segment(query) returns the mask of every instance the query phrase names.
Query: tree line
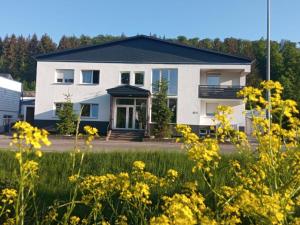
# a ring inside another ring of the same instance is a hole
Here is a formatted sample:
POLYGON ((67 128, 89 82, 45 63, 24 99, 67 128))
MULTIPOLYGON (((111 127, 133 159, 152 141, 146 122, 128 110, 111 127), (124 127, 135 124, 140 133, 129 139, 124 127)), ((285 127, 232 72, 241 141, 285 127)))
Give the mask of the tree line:
MULTIPOLYGON (((127 37, 124 35, 117 36, 107 35, 100 35, 93 37, 82 35, 80 37, 72 36, 62 36, 59 42, 55 43, 49 35, 45 34, 38 38, 36 34, 27 37, 12 35, 0 38, 0 73, 10 73, 13 78, 22 82, 25 90, 32 90, 35 88, 36 62, 33 56, 39 54, 52 52, 58 50, 73 48, 94 44, 99 44, 127 37)), ((257 86, 266 76, 266 41, 263 39, 253 41, 234 38, 226 38, 222 40, 218 38, 212 39, 188 38, 184 36, 177 36, 179 37, 168 39, 162 36, 161 38, 176 42, 181 43, 200 48, 206 48, 231 54, 238 55, 252 59, 253 61, 251 74, 247 78, 247 85, 257 86)), ((280 42, 274 41, 271 42, 271 79, 281 81, 285 89, 284 97, 293 99, 300 103, 300 50, 296 43, 286 40, 280 42)))

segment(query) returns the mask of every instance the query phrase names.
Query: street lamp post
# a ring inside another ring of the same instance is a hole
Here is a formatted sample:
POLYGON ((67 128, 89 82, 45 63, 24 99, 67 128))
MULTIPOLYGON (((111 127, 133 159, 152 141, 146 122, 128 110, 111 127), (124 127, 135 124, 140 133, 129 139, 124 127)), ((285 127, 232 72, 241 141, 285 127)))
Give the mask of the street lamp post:
MULTIPOLYGON (((270 8, 271 0, 267 0, 267 72, 267 81, 270 81, 270 54, 271 50, 270 41, 270 19, 271 17, 270 12, 270 8)), ((268 102, 269 106, 269 108, 267 112, 267 117, 269 121, 269 128, 270 130, 271 120, 271 94, 270 90, 268 90, 267 95, 268 102)))

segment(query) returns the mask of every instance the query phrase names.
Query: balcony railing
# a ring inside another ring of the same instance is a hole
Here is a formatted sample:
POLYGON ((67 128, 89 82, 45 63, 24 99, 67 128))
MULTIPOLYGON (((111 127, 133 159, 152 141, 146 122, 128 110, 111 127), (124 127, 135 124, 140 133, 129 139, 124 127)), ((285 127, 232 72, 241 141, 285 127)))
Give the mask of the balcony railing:
POLYGON ((223 85, 216 85, 218 86, 210 85, 199 85, 199 98, 206 98, 225 99, 240 99, 240 97, 237 97, 237 92, 241 90, 244 87, 242 86, 223 85))

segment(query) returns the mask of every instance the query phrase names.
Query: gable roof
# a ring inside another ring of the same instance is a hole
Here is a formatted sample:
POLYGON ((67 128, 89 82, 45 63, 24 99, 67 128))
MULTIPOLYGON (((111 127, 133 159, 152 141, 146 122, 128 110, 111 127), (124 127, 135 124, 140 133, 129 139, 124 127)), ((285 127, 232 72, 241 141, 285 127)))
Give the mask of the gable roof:
POLYGON ((197 48, 160 39, 143 35, 136 36, 123 39, 102 44, 83 47, 49 53, 36 56, 37 61, 47 61, 70 62, 91 62, 114 63, 151 63, 156 64, 160 63, 173 64, 251 64, 251 59, 240 57, 206 49, 197 48))
POLYGON ((150 91, 139 87, 137 87, 130 85, 120 85, 118 86, 113 88, 107 89, 107 93, 115 97, 147 97, 150 95, 150 91))

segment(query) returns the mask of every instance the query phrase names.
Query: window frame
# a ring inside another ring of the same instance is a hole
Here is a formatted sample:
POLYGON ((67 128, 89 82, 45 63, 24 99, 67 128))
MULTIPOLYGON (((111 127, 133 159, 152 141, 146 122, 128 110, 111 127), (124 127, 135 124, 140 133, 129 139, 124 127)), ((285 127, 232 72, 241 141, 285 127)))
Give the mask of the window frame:
POLYGON ((80 82, 81 80, 80 84, 87 85, 99 85, 100 83, 100 70, 86 69, 82 70, 81 71, 81 77, 80 82), (86 71, 90 71, 92 72, 91 81, 90 83, 83 82, 83 76, 84 72, 88 72, 86 71), (94 75, 96 74, 93 74, 97 71, 98 73, 98 83, 94 83, 94 75))
POLYGON ((83 105, 89 105, 90 109, 89 112, 89 116, 84 116, 80 115, 81 117, 81 118, 85 119, 89 118, 90 119, 98 119, 99 117, 99 104, 93 103, 80 103, 80 111, 83 105), (97 116, 93 116, 93 106, 97 105, 95 106, 97 106, 97 116))
POLYGON ((120 74, 120 79, 119 77, 120 80, 119 81, 120 85, 130 85, 131 83, 131 75, 130 71, 121 71, 120 74), (122 81, 122 75, 124 74, 128 74, 129 75, 128 84, 123 84, 122 81))
POLYGON ((74 84, 75 80, 75 70, 73 69, 55 69, 55 78, 54 83, 57 84, 66 85, 70 85, 74 84), (73 77, 72 79, 66 79, 64 76, 66 75, 61 71, 72 71, 73 77), (58 74, 63 74, 63 77, 62 78, 58 78, 58 74), (66 82, 66 80, 72 80, 72 82, 66 82), (61 79, 62 81, 63 82, 58 82, 58 79, 61 79))
POLYGON ((143 71, 135 71, 134 74, 134 85, 137 86, 144 86, 145 82, 145 72, 143 71), (143 80, 142 84, 137 84, 136 81, 136 75, 138 74, 142 74, 143 78, 143 80))

